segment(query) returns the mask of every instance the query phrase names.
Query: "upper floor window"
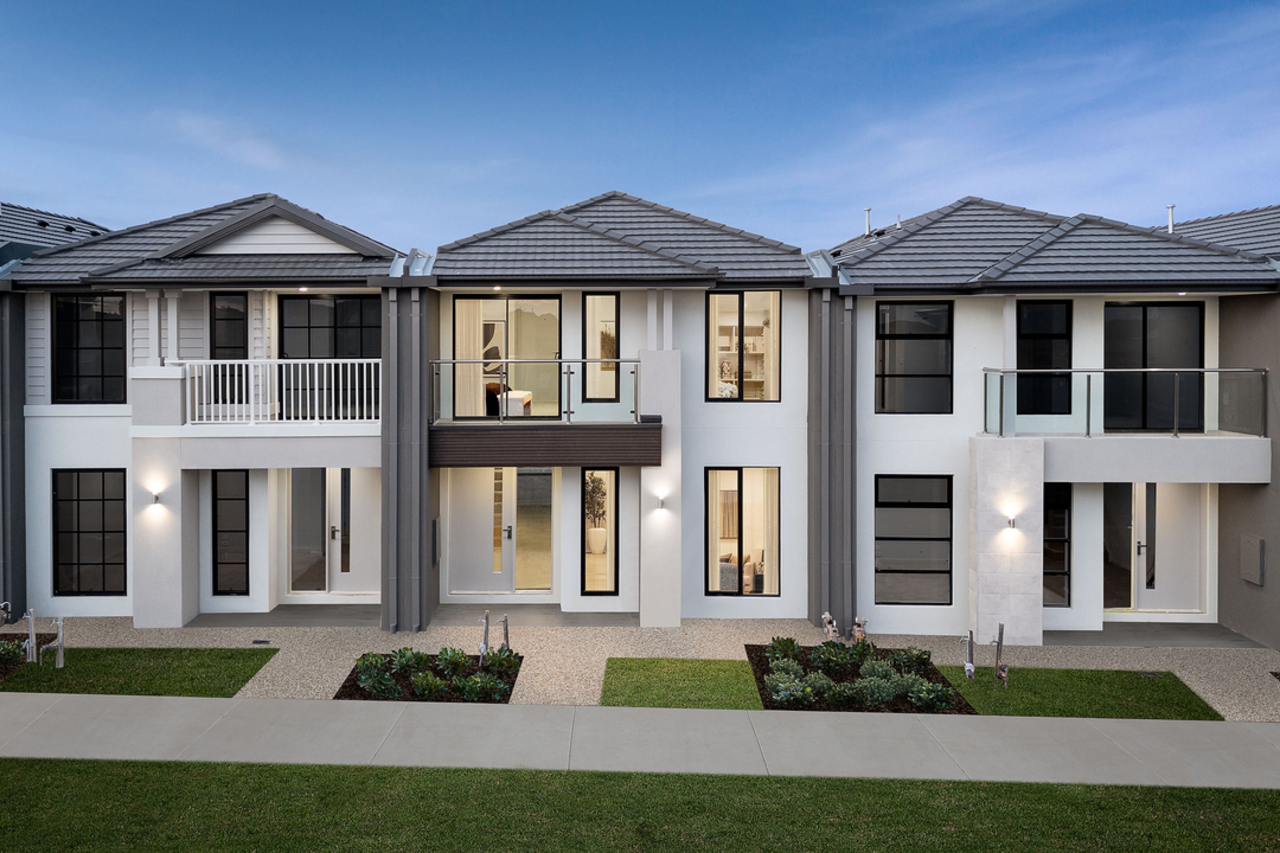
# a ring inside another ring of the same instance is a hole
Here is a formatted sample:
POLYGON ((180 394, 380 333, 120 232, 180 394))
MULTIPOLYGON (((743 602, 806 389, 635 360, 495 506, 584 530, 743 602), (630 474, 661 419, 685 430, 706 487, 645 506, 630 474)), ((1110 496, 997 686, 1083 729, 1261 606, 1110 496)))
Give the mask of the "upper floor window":
POLYGON ((54 297, 54 403, 125 403, 124 297, 120 295, 82 295, 58 295, 54 297))
MULTIPOLYGON (((583 297, 583 355, 585 359, 617 359, 619 355, 618 322, 619 293, 586 293, 583 297)), ((585 382, 584 401, 589 402, 617 402, 619 398, 619 373, 617 364, 599 363, 587 363, 585 367, 585 382)))
POLYGON ((381 358, 381 296, 339 296, 335 297, 281 296, 280 300, 281 318, 281 357, 288 359, 381 358))
POLYGON ((919 302, 915 303, 877 303, 875 402, 877 413, 923 413, 950 414, 952 410, 953 357, 952 302, 919 302))
POLYGON ((215 360, 244 360, 248 358, 248 324, 247 293, 212 293, 211 298, 211 336, 210 357, 215 360))
POLYGON ((780 291, 750 291, 734 293, 709 292, 707 304, 708 329, 707 388, 707 400, 774 401, 780 400, 780 291))
MULTIPOLYGON (((1072 304, 1067 301, 1018 301, 1017 306, 1017 366, 1019 370, 1070 369, 1072 365, 1072 304)), ((1071 414, 1071 374, 1058 375, 1041 375, 1019 376, 1017 383, 1017 414, 1071 414)))

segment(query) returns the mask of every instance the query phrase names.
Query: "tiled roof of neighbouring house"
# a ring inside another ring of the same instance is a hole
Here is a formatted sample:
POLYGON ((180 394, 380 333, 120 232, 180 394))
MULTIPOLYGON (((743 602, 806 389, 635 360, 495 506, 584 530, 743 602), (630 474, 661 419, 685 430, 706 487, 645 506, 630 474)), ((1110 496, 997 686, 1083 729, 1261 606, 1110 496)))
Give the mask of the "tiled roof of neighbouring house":
POLYGON ((1142 290, 1194 286, 1273 288, 1280 286, 1280 274, 1266 258, 1233 248, 1086 214, 1064 217, 969 196, 940 209, 840 245, 830 252, 851 286, 880 291, 895 290, 1024 291, 1072 289, 1142 290))
POLYGON ((41 251, 23 261, 9 277, 20 285, 51 285, 133 280, 186 282, 251 278, 274 278, 273 269, 282 271, 279 275, 315 279, 364 279, 367 275, 385 274, 397 251, 272 194, 260 194, 109 233, 68 246, 41 251), (348 246, 353 253, 318 255, 194 255, 195 250, 271 216, 286 216, 348 246))
POLYGON ((807 262, 796 247, 615 191, 561 209, 545 211, 440 247, 431 273, 439 277, 480 278, 612 278, 762 281, 801 280, 811 274, 807 262))
POLYGON ((1192 220, 1175 224, 1175 233, 1241 249, 1259 254, 1280 258, 1280 204, 1192 220))
POLYGON ((71 217, 6 202, 0 202, 0 244, 16 243, 35 248, 48 248, 72 243, 108 232, 106 228, 81 218, 71 217))

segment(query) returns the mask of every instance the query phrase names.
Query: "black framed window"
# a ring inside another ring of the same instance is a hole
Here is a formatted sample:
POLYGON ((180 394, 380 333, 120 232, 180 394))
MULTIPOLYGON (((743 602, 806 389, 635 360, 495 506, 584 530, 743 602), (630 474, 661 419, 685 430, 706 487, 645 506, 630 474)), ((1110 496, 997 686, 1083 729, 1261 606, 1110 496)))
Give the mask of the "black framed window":
POLYGON ((1205 330, 1205 303, 1197 302, 1106 303, 1104 307, 1104 367, 1110 369, 1138 369, 1161 368, 1163 373, 1108 373, 1105 379, 1104 406, 1104 430, 1172 430, 1176 420, 1179 431, 1200 432, 1204 425, 1204 377, 1198 370, 1204 366, 1205 330), (1177 368, 1190 368, 1180 373, 1177 368))
POLYGON ((775 402, 780 400, 780 291, 720 292, 707 293, 707 377, 706 400, 711 401, 746 401, 775 402))
POLYGON ((876 475, 875 480, 875 603, 889 605, 947 605, 951 604, 952 536, 952 476, 876 475))
POLYGON ((213 532, 213 595, 249 595, 249 475, 247 470, 214 470, 212 474, 213 532))
POLYGON ((1043 567, 1043 607, 1070 607, 1071 583, 1072 486, 1068 483, 1046 483, 1044 488, 1043 567))
POLYGON ((99 470, 53 470, 53 530, 54 596, 91 595, 126 595, 126 525, 125 492, 126 472, 122 469, 99 470))
MULTIPOLYGON (((583 357, 587 359, 619 359, 619 293, 589 293, 583 293, 583 357)), ((584 402, 618 402, 620 372, 618 364, 585 364, 584 402)))
MULTIPOLYGON (((1072 303, 1068 301, 1036 301, 1017 302, 1017 369, 1070 369, 1072 365, 1072 303)), ((1071 393, 1072 381, 1070 373, 1059 375, 1019 376, 1017 382, 1017 412, 1022 415, 1070 414, 1072 409, 1071 393)))
POLYGON ((583 535, 582 546, 582 595, 618 595, 618 488, 619 468, 609 468, 583 468, 582 475, 583 535))
POLYGON ((210 300, 211 335, 210 358, 216 360, 248 360, 248 318, 247 293, 211 293, 210 300))
POLYGON ((124 295, 77 295, 54 295, 54 403, 124 403, 126 398, 125 373, 125 346, 124 295))
POLYGON ((780 528, 779 485, 780 468, 729 468, 707 468, 705 472, 706 494, 706 516, 705 520, 707 565, 705 595, 779 596, 780 528))
POLYGON ((290 359, 381 358, 381 296, 280 296, 281 358, 290 359))
POLYGON ((876 336, 875 403, 877 413, 926 414, 951 414, 953 409, 953 302, 920 302, 916 303, 877 303, 876 336))

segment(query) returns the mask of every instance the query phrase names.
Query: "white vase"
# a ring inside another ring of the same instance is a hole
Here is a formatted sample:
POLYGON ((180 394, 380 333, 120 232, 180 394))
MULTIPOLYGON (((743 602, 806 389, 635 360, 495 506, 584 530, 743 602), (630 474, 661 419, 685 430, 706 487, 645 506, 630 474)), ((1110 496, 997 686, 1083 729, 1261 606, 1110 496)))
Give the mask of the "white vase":
POLYGON ((607 544, 608 532, 606 528, 590 528, 587 532, 587 547, 588 553, 595 554, 601 554, 605 553, 607 544))

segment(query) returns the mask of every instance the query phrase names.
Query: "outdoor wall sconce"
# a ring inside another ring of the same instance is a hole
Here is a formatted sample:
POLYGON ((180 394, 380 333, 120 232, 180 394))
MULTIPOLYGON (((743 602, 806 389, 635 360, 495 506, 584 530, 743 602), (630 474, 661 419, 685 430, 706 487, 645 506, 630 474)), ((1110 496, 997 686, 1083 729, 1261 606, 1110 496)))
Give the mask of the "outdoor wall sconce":
POLYGON ((160 496, 158 492, 153 491, 152 494, 153 499, 152 504, 159 504, 160 500, 160 496))
POLYGON ((1008 516, 1008 527, 1012 529, 1015 528, 1015 520, 1014 516, 1008 516))
POLYGON ((665 509, 665 497, 660 496, 658 499, 658 509, 665 509))

